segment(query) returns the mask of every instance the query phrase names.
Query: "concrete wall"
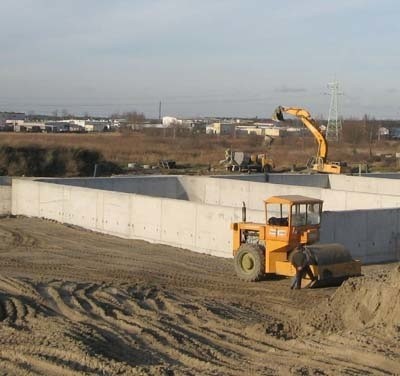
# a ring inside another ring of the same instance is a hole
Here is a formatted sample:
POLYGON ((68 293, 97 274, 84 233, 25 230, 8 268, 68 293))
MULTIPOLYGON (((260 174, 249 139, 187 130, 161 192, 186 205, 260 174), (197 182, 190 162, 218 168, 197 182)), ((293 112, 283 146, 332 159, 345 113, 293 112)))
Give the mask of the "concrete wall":
POLYGON ((400 260, 400 209, 383 209, 381 210, 364 210, 337 212, 324 212, 322 217, 321 228, 321 243, 328 243, 337 242, 345 245, 350 250, 353 257, 360 259, 365 263, 373 263, 400 260))
POLYGON ((344 210, 373 209, 390 208, 396 208, 400 207, 400 180, 395 179, 379 178, 359 176, 335 175, 329 175, 331 190, 324 190, 321 197, 324 201, 324 206, 325 210, 333 210, 331 211, 344 210))
MULTIPOLYGON (((201 199, 204 202, 216 205, 240 206, 243 200, 249 208, 262 210, 262 201, 269 196, 276 195, 298 194, 324 200, 324 210, 331 211, 354 210, 370 209, 393 208, 400 207, 400 181, 390 179, 368 178, 355 176, 335 175, 329 175, 331 189, 308 186, 267 183, 262 183, 229 179, 210 179, 206 180, 205 193, 201 199)), ((293 174, 289 179, 294 179, 293 174)), ((301 181, 305 175, 301 175, 301 181)))
POLYGON ((400 180, 396 179, 375 177, 354 176, 342 175, 330 175, 329 177, 331 189, 336 190, 340 190, 349 192, 368 193, 372 194, 389 195, 399 195, 400 191, 400 180))
POLYGON ((0 215, 7 215, 11 214, 11 186, 1 185, 0 186, 0 215))
POLYGON ((0 185, 3 186, 11 186, 12 180, 12 178, 8 176, 0 176, 0 185))
MULTIPOLYGON (((241 219, 241 209, 230 207, 218 207, 186 201, 151 197, 141 195, 109 191, 41 182, 29 180, 15 179, 13 183, 12 202, 12 213, 16 215, 24 215, 34 217, 41 217, 79 226, 92 230, 125 238, 141 239, 152 242, 171 245, 218 256, 231 257, 231 236, 230 223, 241 219)), ((263 212, 248 210, 248 220, 259 221, 263 219, 263 212)))
POLYGON ((189 199, 178 177, 174 176, 127 176, 125 177, 99 178, 48 178, 36 179, 37 181, 48 182, 64 185, 84 187, 117 192, 132 193, 141 194, 154 197, 163 197, 187 200, 189 199))
POLYGON ((181 183, 188 192, 188 196, 195 198, 200 202, 207 204, 224 206, 241 207, 244 201, 247 207, 254 210, 264 210, 264 205, 263 200, 273 195, 296 194, 301 194, 312 197, 321 198, 321 188, 309 187, 302 187, 278 184, 247 181, 233 179, 196 177, 192 177, 188 179, 182 179, 181 183))
POLYGON ((291 185, 302 186, 307 186, 325 188, 329 188, 329 175, 325 174, 302 174, 286 173, 282 174, 278 173, 270 173, 266 175, 264 174, 251 174, 229 175, 222 175, 218 176, 218 178, 239 180, 243 181, 258 182, 267 182, 277 184, 291 185))
POLYGON ((365 173, 361 174, 361 176, 366 177, 379 178, 396 179, 400 179, 400 173, 394 172, 377 172, 373 173, 365 173))
MULTIPOLYGON (((216 184, 202 186, 206 203, 145 196, 136 194, 117 192, 21 179, 15 179, 13 183, 12 200, 12 214, 41 217, 79 226, 92 230, 125 238, 135 238, 184 248, 217 256, 230 257, 232 249, 230 223, 241 220, 241 201, 245 196, 254 207, 259 204, 251 196, 265 195, 265 190, 272 189, 266 184, 253 185, 248 182, 239 186, 228 180, 218 179, 216 184)), ((321 242, 339 242, 345 245, 354 255, 366 263, 396 260, 400 260, 400 218, 400 209, 387 209, 383 210, 367 210, 336 212, 324 212, 321 233, 321 242)), ((264 210, 248 209, 247 216, 248 221, 264 222, 264 210)), ((294 187, 280 186, 279 194, 288 193, 294 187)), ((197 179, 192 177, 188 182, 197 179)))
POLYGON ((324 209, 330 211, 390 208, 400 207, 400 180, 368 177, 336 175, 271 174, 270 182, 254 181, 265 177, 261 175, 252 175, 247 179, 246 175, 222 177, 160 176, 148 176, 101 178, 47 179, 38 179, 42 181, 52 182, 59 184, 92 188, 120 192, 142 194, 147 196, 177 199, 200 203, 238 207, 244 201, 249 209, 262 210, 264 199, 272 195, 291 194, 299 194, 324 200, 324 209), (298 185, 294 185, 298 178, 298 185), (330 189, 324 186, 331 185, 330 189))

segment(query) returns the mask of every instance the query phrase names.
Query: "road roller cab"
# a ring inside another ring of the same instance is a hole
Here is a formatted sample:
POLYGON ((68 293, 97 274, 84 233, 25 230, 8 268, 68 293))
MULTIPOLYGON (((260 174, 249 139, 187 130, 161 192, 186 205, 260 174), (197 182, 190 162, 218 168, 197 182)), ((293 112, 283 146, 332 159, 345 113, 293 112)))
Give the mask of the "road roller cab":
POLYGON ((267 273, 289 276, 295 275, 295 270, 289 261, 290 254, 298 245, 304 245, 309 249, 310 263, 318 282, 341 279, 361 274, 361 265, 359 261, 353 260, 349 252, 341 244, 316 244, 319 240, 319 233, 323 201, 299 195, 287 195, 285 196, 273 196, 265 201, 265 223, 246 222, 244 213, 242 222, 236 222, 231 225, 233 232, 233 250, 235 270, 240 279, 248 281, 256 281, 260 279, 267 273))

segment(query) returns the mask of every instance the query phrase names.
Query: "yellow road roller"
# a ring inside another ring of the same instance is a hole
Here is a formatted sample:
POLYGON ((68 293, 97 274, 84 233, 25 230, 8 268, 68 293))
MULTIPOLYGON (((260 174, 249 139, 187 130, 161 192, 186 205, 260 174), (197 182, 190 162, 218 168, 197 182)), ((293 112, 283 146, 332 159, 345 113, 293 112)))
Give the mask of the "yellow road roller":
POLYGON ((246 222, 246 207, 243 203, 242 222, 237 222, 230 224, 233 231, 233 245, 234 265, 237 276, 243 281, 258 281, 266 274, 275 274, 285 276, 295 276, 295 269, 289 261, 291 251, 300 245, 307 247, 309 256, 309 262, 316 280, 312 282, 312 286, 331 284, 352 276, 361 276, 361 261, 353 259, 349 251, 342 244, 318 244, 323 201, 318 199, 297 195, 272 196, 265 201, 265 223, 246 222))

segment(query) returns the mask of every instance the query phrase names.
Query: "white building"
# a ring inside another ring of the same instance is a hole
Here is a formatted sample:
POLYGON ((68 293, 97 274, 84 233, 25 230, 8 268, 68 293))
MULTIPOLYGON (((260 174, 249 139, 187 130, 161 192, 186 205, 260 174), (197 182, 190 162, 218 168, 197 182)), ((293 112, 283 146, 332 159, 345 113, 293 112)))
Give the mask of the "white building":
POLYGON ((78 119, 68 119, 70 120, 65 120, 68 122, 72 124, 74 124, 78 125, 82 127, 85 127, 85 125, 88 120, 78 119))
POLYGON ((102 132, 105 130, 109 129, 109 123, 106 121, 101 120, 99 121, 86 121, 84 127, 87 132, 102 132))
POLYGON ((390 134, 390 132, 388 128, 384 127, 380 127, 378 130, 378 136, 379 140, 381 138, 389 138, 390 134))
POLYGON ((235 123, 227 122, 216 122, 206 126, 206 134, 215 134, 226 135, 230 135, 234 134, 236 128, 236 124, 235 123))
POLYGON ((24 122, 16 125, 14 125, 14 132, 44 132, 45 130, 45 123, 43 122, 24 122))
POLYGON ((174 117, 168 116, 164 116, 162 119, 162 124, 166 127, 168 127, 178 125, 182 125, 183 121, 183 120, 178 119, 174 117))
POLYGON ((68 124, 69 124, 71 129, 75 129, 72 131, 77 131, 78 128, 76 126, 82 127, 87 132, 101 132, 105 130, 110 128, 110 122, 106 120, 94 120, 86 119, 88 120, 80 119, 67 119, 69 120, 64 120, 56 121, 63 124, 67 123, 68 124))
POLYGON ((6 125, 11 126, 20 124, 24 121, 25 117, 25 113, 4 112, 0 112, 0 126, 4 126, 6 125))
POLYGON ((241 133, 250 134, 255 134, 261 136, 281 137, 285 135, 287 131, 288 130, 284 127, 280 127, 276 126, 272 123, 253 123, 255 124, 237 126, 237 132, 241 133))
POLYGON ((45 125, 45 131, 49 133, 55 133, 70 132, 71 128, 71 124, 73 127, 73 124, 68 121, 54 121, 50 122, 46 122, 45 125))

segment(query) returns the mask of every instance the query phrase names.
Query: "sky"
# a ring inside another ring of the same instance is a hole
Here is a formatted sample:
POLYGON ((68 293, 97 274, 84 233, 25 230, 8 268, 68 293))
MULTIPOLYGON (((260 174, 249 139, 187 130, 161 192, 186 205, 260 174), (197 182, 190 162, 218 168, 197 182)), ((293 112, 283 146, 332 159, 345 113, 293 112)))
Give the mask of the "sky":
POLYGON ((307 108, 315 117, 328 117, 330 101, 327 83, 337 80, 341 86, 340 113, 345 117, 361 117, 365 114, 378 119, 400 119, 400 1, 393 0, 127 0, 0 0, 0 47, 0 111, 19 111, 46 114, 65 111, 76 114, 106 115, 131 111, 143 112, 147 117, 157 118, 161 100, 162 115, 182 117, 215 116, 270 118, 275 107, 281 105, 307 108))

